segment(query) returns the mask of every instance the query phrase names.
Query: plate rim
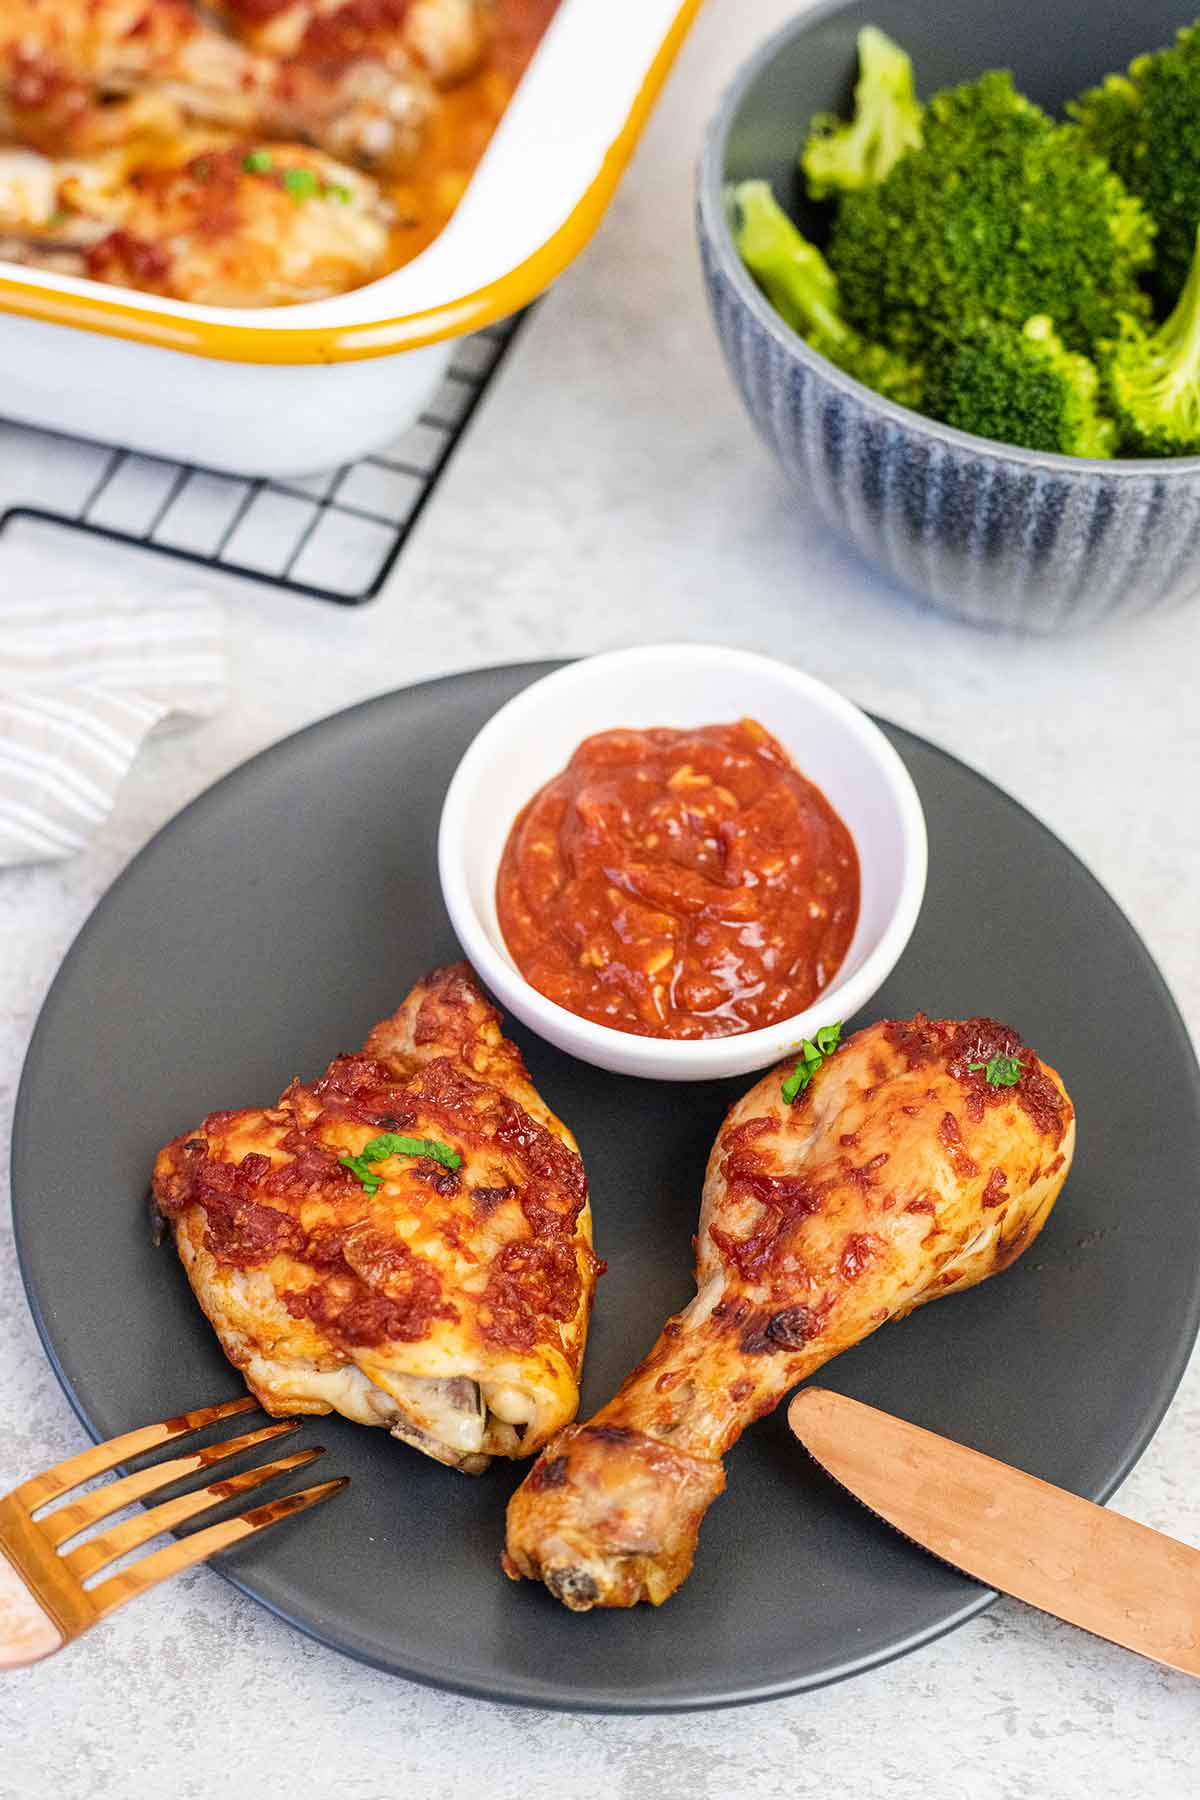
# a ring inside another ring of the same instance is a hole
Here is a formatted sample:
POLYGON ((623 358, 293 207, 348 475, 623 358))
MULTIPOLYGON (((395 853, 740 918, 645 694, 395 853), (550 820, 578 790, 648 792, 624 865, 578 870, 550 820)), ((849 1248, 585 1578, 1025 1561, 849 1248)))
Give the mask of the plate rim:
MULTIPOLYGON (((881 1649, 867 1651, 819 1673, 689 1695, 636 1697, 593 1686, 580 1695, 548 1690, 534 1682, 507 1676, 503 1685, 460 1677, 438 1665, 410 1661, 403 1667, 297 1616, 238 1575, 237 1569, 214 1559, 206 1565, 223 1580, 290 1627, 324 1647, 397 1678, 477 1700, 548 1711, 635 1716, 721 1710, 814 1692, 900 1659, 956 1630, 991 1606, 1001 1595, 987 1586, 951 1614, 881 1649)), ((267 745, 214 779, 159 827, 96 900, 63 955, 39 1007, 22 1065, 14 1104, 11 1137, 11 1207, 14 1248, 26 1301, 43 1350, 66 1399, 94 1444, 105 1436, 93 1423, 59 1357, 29 1271, 17 1172, 25 1150, 25 1121, 41 1038, 49 1028, 57 993, 100 918, 115 903, 125 885, 160 843, 185 826, 192 812, 263 763, 285 757, 298 740, 413 693, 496 675, 527 674, 530 682, 579 658, 521 659, 452 671, 393 688, 334 710, 267 745)), ((886 732, 896 732, 929 750, 999 798, 1008 809, 1031 821, 1117 914, 1140 949, 1147 970, 1176 1025, 1200 1118, 1200 1058, 1182 1013, 1150 947, 1121 906, 1079 854, 1034 811, 965 760, 921 734, 871 711, 868 716, 886 732)), ((1190 1308, 1173 1356, 1158 1375, 1158 1397, 1107 1476, 1085 1497, 1104 1505, 1144 1455, 1176 1395, 1200 1333, 1200 1261, 1194 1270, 1190 1308)))

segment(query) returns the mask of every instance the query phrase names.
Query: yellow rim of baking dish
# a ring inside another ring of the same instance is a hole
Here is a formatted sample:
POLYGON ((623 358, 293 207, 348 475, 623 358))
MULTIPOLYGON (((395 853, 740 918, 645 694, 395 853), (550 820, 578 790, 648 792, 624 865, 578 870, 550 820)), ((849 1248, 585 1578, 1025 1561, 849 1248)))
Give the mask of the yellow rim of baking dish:
POLYGON ((395 318, 336 327, 294 329, 243 325, 146 311, 100 295, 52 291, 18 279, 0 276, 0 311, 210 358, 261 364, 318 364, 361 360, 428 345, 477 330, 520 309, 547 287, 581 250, 597 228, 702 0, 684 0, 651 64, 621 130, 609 146, 597 173, 568 217, 530 257, 484 287, 429 309, 395 318))

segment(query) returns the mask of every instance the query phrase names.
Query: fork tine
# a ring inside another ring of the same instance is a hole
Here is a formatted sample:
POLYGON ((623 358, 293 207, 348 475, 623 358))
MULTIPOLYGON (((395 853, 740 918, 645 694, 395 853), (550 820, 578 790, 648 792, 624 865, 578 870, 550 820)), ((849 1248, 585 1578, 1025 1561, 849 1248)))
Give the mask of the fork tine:
POLYGON ((265 1442, 298 1430, 298 1421, 284 1421, 155 1465, 104 1485, 75 1501, 70 1501, 35 1523, 35 1528, 56 1548, 89 1526, 177 1480, 265 1442))
POLYGON ((120 1556, 205 1510, 251 1490, 280 1475, 305 1466, 324 1454, 324 1446, 299 1451, 257 1468, 221 1480, 150 1509, 90 1540, 65 1555, 64 1561, 78 1578, 83 1580, 120 1556))
POLYGON ((57 1464, 13 1490, 11 1497, 31 1511, 59 1495, 143 1452, 215 1422, 252 1409, 259 1404, 251 1395, 173 1417, 163 1422, 123 1434, 57 1464))
POLYGON ((349 1478, 339 1477, 299 1491, 253 1509, 234 1519, 211 1525, 153 1553, 98 1584, 89 1594, 97 1617, 102 1617, 177 1573, 282 1520, 321 1502, 346 1486, 349 1478))

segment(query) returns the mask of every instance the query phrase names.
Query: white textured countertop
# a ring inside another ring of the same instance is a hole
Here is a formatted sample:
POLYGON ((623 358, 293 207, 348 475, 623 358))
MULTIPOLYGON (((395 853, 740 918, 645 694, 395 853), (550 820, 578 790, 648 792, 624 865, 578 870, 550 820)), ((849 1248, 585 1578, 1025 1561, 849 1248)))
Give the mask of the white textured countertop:
MULTIPOLYGON (((527 327, 379 601, 352 612, 231 580, 208 583, 227 598, 233 663, 231 703, 216 721, 145 750, 100 838, 73 862, 0 874, 0 1134, 6 1147, 12 1098, 36 1012, 61 957, 94 902, 149 835, 198 791, 247 756, 299 726, 374 693, 441 671, 671 637, 724 640, 785 656, 983 769, 1050 824, 1097 873, 1146 937, 1196 1036, 1200 1036, 1200 707, 1200 608, 1065 644, 998 638, 942 619, 888 586, 796 506, 749 428, 722 369, 702 298, 691 228, 691 168, 701 125, 734 63, 794 8, 793 0, 709 0, 605 227, 527 327)), ((730 1795, 1000 1797, 1195 1796, 1200 1762, 1200 1693, 1194 1685, 1008 1602, 910 1658, 832 1689, 734 1713, 636 1719, 529 1713, 468 1701, 398 1682, 317 1647, 201 1569, 133 1606, 56 1662, 0 1679, 0 1797, 193 1796, 212 1792, 524 1800, 605 1794, 613 1800, 727 1800, 730 1795)), ((0 1234, 0 1491, 84 1441, 38 1345, 16 1271, 6 1207, 0 1234)), ((1161 1430, 1116 1500, 1118 1509, 1200 1545, 1200 1364, 1195 1360, 1161 1430)), ((171 563, 45 527, 21 526, 11 536, 56 568, 117 570, 145 589, 176 582, 171 563)), ((0 504, 87 482, 77 450, 0 433, 0 504)))

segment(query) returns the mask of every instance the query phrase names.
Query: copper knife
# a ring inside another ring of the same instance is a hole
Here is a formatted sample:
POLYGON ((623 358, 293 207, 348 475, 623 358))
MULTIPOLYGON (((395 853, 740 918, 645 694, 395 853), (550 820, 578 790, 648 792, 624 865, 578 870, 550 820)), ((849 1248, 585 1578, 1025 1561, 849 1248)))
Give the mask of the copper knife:
POLYGON ((845 1396, 815 1386, 798 1391, 787 1410, 791 1429, 819 1464, 872 1512, 934 1555, 990 1586, 1168 1667, 1200 1678, 1200 1551, 985 1455, 845 1396))

